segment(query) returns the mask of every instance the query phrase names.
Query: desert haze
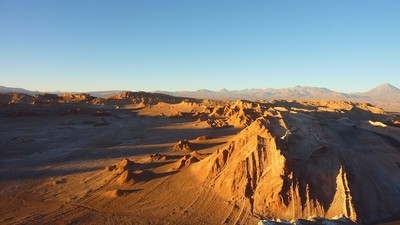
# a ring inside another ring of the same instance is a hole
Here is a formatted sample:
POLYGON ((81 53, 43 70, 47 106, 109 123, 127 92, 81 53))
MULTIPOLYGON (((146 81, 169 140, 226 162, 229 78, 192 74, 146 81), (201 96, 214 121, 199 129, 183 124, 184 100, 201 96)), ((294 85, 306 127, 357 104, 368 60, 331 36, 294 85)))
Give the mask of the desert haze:
POLYGON ((0 97, 0 209, 0 224, 302 224, 374 224, 398 220, 400 215, 400 116, 394 112, 400 112, 400 90, 388 83, 364 93, 345 94, 319 88, 299 87, 292 88, 213 92, 209 91, 164 93, 130 92, 86 94, 82 93, 46 94, 2 87, 0 97))

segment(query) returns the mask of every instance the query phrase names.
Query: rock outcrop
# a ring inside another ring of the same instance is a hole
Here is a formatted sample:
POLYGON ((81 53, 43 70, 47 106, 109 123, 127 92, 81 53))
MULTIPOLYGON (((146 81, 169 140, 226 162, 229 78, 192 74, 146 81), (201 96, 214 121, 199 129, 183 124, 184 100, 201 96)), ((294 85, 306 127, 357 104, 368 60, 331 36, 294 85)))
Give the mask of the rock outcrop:
POLYGON ((195 144, 185 139, 186 140, 182 140, 177 143, 174 147, 175 150, 182 151, 187 151, 189 152, 194 150, 194 148, 195 144))
POLYGON ((155 93, 141 92, 133 92, 127 91, 129 92, 123 92, 112 96, 107 99, 110 100, 125 100, 129 101, 134 104, 154 105, 161 102, 175 104, 179 103, 187 99, 188 98, 176 97, 164 94, 155 93))
POLYGON ((31 96, 26 94, 18 93, 8 93, 4 94, 0 94, 0 105, 19 104, 32 104, 34 101, 34 97, 31 96))
MULTIPOLYGON (((317 216, 327 218, 332 218, 342 215, 354 221, 365 223, 371 223, 383 218, 387 218, 400 212, 400 193, 396 190, 400 190, 400 166, 400 143, 391 137, 383 138, 381 134, 363 128, 360 123, 344 123, 337 119, 337 113, 327 114, 317 108, 323 107, 332 109, 333 106, 321 104, 300 112, 293 113, 289 110, 280 112, 270 108, 265 110, 262 117, 257 119, 241 132, 223 149, 219 150, 199 163, 199 167, 207 173, 206 182, 218 193, 228 199, 232 199, 245 205, 249 208, 252 214, 262 218, 282 218, 288 221, 299 218, 309 218, 317 216)), ((341 111, 339 115, 346 115, 353 119, 364 119, 379 118, 383 112, 371 110, 370 106, 364 106, 351 103, 340 103, 347 105, 333 108, 341 111), (366 112, 355 115, 354 110, 366 112)), ((374 127, 370 129, 385 129, 385 127, 374 127)))
POLYGON ((61 96, 61 97, 63 101, 68 102, 89 102, 95 99, 95 97, 93 97, 89 94, 83 93, 74 94, 68 93, 66 93, 61 96))

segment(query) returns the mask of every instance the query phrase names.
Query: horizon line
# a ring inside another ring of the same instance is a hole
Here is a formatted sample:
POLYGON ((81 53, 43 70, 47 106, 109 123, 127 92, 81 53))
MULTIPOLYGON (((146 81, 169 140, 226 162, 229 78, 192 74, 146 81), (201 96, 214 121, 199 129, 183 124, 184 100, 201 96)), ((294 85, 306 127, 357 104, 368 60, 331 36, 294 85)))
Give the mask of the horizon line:
POLYGON ((362 93, 370 91, 378 87, 388 85, 399 89, 398 87, 388 82, 384 82, 368 90, 352 92, 343 92, 334 90, 327 87, 321 86, 296 85, 287 87, 276 88, 272 87, 258 88, 231 89, 231 90, 227 88, 223 88, 216 90, 204 88, 192 90, 163 90, 157 89, 152 91, 138 90, 115 89, 101 90, 82 91, 68 90, 57 90, 51 91, 47 90, 43 91, 37 90, 33 90, 21 87, 13 87, 1 85, 0 86, 1 87, 13 89, 22 89, 26 91, 32 92, 47 93, 81 93, 104 92, 148 92, 152 93, 167 92, 172 92, 170 93, 179 92, 192 92, 205 91, 216 92, 227 91, 232 92, 250 90, 264 90, 271 89, 278 90, 282 89, 301 88, 312 88, 327 89, 331 91, 346 94, 358 93, 362 93))

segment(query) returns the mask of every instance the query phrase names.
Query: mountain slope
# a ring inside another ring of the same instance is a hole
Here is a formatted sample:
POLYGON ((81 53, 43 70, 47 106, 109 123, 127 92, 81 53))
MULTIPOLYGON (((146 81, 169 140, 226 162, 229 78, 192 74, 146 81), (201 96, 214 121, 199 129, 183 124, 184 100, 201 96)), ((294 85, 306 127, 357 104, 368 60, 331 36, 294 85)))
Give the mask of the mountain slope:
POLYGON ((262 99, 265 100, 278 99, 291 100, 295 99, 308 100, 344 100, 360 102, 368 102, 383 108, 388 111, 400 112, 400 89, 390 84, 385 83, 367 92, 361 93, 344 93, 336 92, 326 88, 317 87, 297 86, 289 88, 273 89, 274 88, 260 89, 247 89, 230 91, 225 89, 218 91, 203 90, 195 91, 159 92, 176 96, 211 99, 226 99, 233 100, 237 99, 252 100, 262 99))
POLYGON ((367 96, 371 98, 384 99, 395 99, 395 98, 399 99, 400 97, 400 89, 388 83, 385 83, 367 92, 362 94, 362 96, 367 96))
MULTIPOLYGON (((368 224, 380 219, 389 217, 400 212, 400 196, 398 190, 400 183, 396 177, 400 174, 399 165, 399 128, 389 127, 393 137, 386 135, 384 129, 374 127, 367 123, 355 120, 355 114, 361 120, 372 119, 373 113, 363 106, 340 102, 331 102, 327 105, 323 102, 314 102, 311 107, 319 108, 317 112, 302 112, 294 113, 283 110, 277 111, 265 106, 264 116, 256 120, 229 142, 227 146, 214 153, 194 167, 207 176, 206 180, 215 191, 227 199, 231 199, 253 214, 263 218, 282 218, 289 221, 295 218, 309 218, 315 216, 333 218, 342 215, 355 221, 368 224), (342 110, 342 115, 336 113, 326 114, 320 109, 337 104, 335 108, 342 110), (335 119, 341 116, 347 116, 348 118, 335 119)), ((297 106, 303 108, 310 107, 309 103, 301 103, 297 106)), ((282 106, 293 109, 292 102, 286 106, 281 101, 282 106)))
POLYGON ((0 93, 8 93, 10 92, 19 93, 31 95, 39 94, 41 92, 27 90, 22 88, 16 88, 10 87, 0 86, 0 93))

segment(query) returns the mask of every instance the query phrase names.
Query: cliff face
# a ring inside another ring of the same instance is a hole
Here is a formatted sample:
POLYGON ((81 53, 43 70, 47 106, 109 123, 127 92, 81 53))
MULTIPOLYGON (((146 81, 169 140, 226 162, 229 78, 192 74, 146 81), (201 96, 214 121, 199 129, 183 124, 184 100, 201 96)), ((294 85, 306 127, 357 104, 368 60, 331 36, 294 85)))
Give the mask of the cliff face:
POLYGON ((262 218, 282 218, 288 220, 300 218, 320 217, 331 218, 343 215, 351 220, 366 223, 370 223, 380 219, 392 216, 400 211, 400 178, 400 145, 396 139, 381 135, 379 130, 375 131, 365 130, 354 121, 347 121, 328 118, 322 120, 313 114, 280 112, 271 109, 264 112, 264 116, 256 120, 249 126, 237 135, 225 148, 218 151, 202 162, 202 168, 207 168, 207 180, 216 192, 229 199, 239 202, 249 208, 251 213, 262 218))

